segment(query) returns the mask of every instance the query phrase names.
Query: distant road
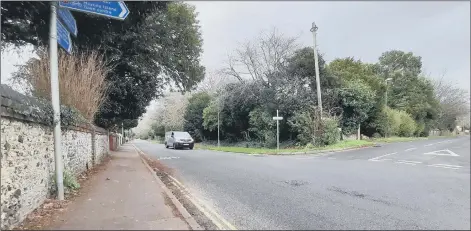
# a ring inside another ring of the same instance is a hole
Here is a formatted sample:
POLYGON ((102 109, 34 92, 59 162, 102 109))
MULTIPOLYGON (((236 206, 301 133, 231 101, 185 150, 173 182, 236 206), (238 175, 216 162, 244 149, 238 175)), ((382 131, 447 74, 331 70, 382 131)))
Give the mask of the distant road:
POLYGON ((155 144, 144 141, 134 141, 135 145, 150 156, 161 159, 162 163, 174 169, 177 177, 193 194, 201 198, 230 223, 238 229, 470 229, 470 137, 448 138, 389 144, 379 147, 319 155, 271 156, 260 156, 200 150, 181 150, 165 149, 164 144, 155 144))

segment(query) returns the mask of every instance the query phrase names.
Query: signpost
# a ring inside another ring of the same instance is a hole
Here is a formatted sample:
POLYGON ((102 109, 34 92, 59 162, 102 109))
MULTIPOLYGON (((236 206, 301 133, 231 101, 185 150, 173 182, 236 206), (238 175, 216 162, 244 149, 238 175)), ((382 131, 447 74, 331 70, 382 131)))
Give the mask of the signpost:
POLYGON ((277 126, 277 152, 279 152, 279 121, 283 119, 283 117, 279 117, 278 111, 277 109, 277 113, 276 117, 273 117, 273 120, 276 120, 277 126))
POLYGON ((58 200, 64 200, 63 173, 63 168, 61 148, 61 135, 60 106, 58 68, 58 61, 57 46, 58 44, 66 50, 70 54, 72 50, 72 42, 70 34, 77 36, 78 30, 76 22, 71 12, 66 9, 104 16, 110 18, 124 20, 130 12, 124 2, 116 1, 88 2, 80 1, 64 1, 62 2, 51 2, 51 8, 49 40, 51 87, 51 98, 53 110, 53 122, 55 170, 58 200), (58 20, 58 14, 61 21, 58 20))
POLYGON ((72 50, 72 43, 69 31, 64 27, 60 21, 57 21, 57 40, 58 44, 62 47, 70 54, 72 50))
POLYGON ((75 11, 94 14, 116 19, 123 20, 126 18, 129 13, 129 9, 127 7, 124 2, 118 1, 60 1, 59 4, 60 7, 69 9, 75 11))
POLYGON ((64 24, 67 28, 68 31, 75 36, 77 36, 78 31, 75 19, 74 18, 70 11, 66 9, 63 9, 59 8, 58 11, 59 18, 64 24))

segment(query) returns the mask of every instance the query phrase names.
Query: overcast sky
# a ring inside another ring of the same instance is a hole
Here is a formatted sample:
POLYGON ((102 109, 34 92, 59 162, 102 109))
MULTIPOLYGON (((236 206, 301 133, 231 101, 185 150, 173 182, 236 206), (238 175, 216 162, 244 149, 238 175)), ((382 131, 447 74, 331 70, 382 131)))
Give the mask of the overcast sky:
POLYGON ((318 26, 318 47, 328 61, 340 57, 353 56, 367 62, 376 62, 381 53, 389 50, 396 49, 413 52, 414 54, 422 56, 424 70, 428 73, 438 76, 446 72, 446 77, 469 90, 470 86, 470 2, 453 2, 449 1, 437 2, 421 2, 398 1, 392 2, 374 1, 370 2, 304 1, 295 2, 291 1, 227 2, 201 1, 190 2, 195 5, 199 14, 198 18, 202 27, 204 42, 203 64, 210 70, 222 68, 228 53, 236 48, 239 43, 256 37, 261 30, 268 30, 275 26, 284 34, 291 36, 299 36, 299 42, 306 46, 312 46, 311 22, 315 21, 318 26))
MULTIPOLYGON (((199 13, 199 18, 202 29, 204 44, 203 64, 210 71, 223 67, 228 53, 236 48, 238 44, 255 37, 263 30, 269 30, 275 26, 284 34, 291 36, 298 36, 301 44, 307 46, 312 46, 312 35, 309 30, 314 20, 318 26, 318 46, 328 61, 338 57, 353 56, 367 62, 375 62, 382 52, 394 49, 409 51, 422 57, 424 70, 434 76, 438 76, 446 72, 446 77, 469 90, 470 86, 470 2, 466 1, 456 2, 447 1, 439 2, 413 2, 405 1, 385 2, 381 1, 369 2, 344 2, 330 1, 326 2, 308 1, 240 2, 192 1, 199 13)), ((2 83, 6 80, 15 69, 12 65, 24 63, 30 56, 29 52, 17 54, 10 53, 2 53, 1 67, 2 83)))

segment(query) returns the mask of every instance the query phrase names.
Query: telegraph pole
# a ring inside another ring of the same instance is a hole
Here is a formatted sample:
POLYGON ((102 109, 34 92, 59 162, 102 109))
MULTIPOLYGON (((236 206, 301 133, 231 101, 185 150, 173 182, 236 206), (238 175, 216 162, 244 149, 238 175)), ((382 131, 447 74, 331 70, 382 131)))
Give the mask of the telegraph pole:
POLYGON ((49 32, 50 66, 51 90, 51 98, 53 110, 53 122, 54 148, 55 166, 55 170, 57 190, 57 194, 58 200, 64 200, 63 172, 63 167, 61 149, 61 131, 60 108, 59 86, 58 71, 58 58, 57 35, 57 11, 56 2, 51 2, 50 30, 49 32))
POLYGON ((318 57, 317 50, 316 33, 318 29, 318 28, 314 22, 313 21, 310 31, 312 32, 313 36, 313 45, 314 51, 315 69, 317 93, 318 105, 320 114, 320 118, 322 118, 322 106, 321 91, 319 75, 319 70, 318 57))

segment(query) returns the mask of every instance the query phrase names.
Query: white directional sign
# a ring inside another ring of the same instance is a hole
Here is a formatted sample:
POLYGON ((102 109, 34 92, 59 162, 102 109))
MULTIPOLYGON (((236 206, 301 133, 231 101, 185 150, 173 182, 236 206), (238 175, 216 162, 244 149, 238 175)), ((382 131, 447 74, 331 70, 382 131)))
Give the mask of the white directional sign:
POLYGON ((127 7, 124 2, 120 1, 60 1, 59 4, 60 7, 65 8, 72 10, 99 15, 107 17, 112 18, 123 20, 127 17, 129 13, 129 9, 127 7))
POLYGON ((429 155, 446 156, 459 156, 459 155, 447 149, 443 149, 445 150, 439 150, 431 152, 424 153, 424 155, 429 155))
POLYGON ((284 118, 282 117, 273 117, 273 120, 282 120, 284 118))

